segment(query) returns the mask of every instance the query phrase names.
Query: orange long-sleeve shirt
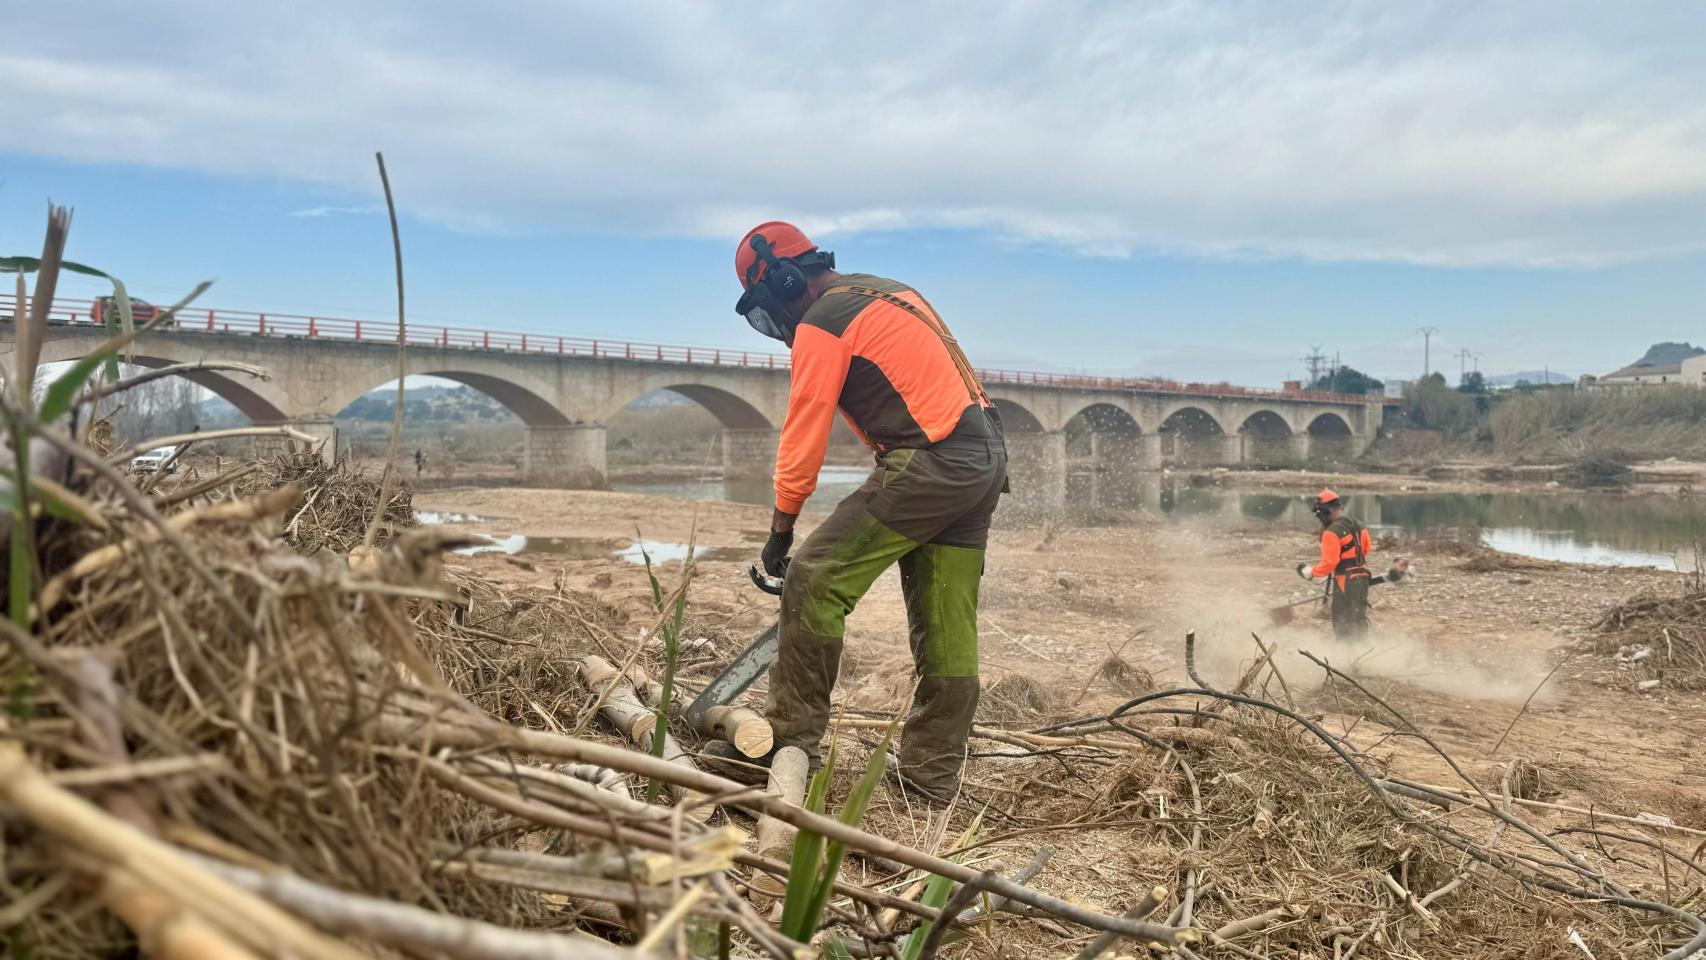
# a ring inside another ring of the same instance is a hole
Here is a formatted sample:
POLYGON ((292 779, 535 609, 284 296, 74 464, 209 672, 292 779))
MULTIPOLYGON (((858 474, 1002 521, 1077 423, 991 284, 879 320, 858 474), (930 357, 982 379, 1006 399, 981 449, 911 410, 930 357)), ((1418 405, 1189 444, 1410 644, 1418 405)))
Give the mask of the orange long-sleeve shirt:
MULTIPOLYGON (((852 429, 874 450, 925 447, 951 434, 969 406, 983 402, 972 398, 950 352, 932 327, 907 309, 874 296, 844 291, 821 297, 806 313, 796 329, 792 350, 790 397, 778 451, 775 478, 776 508, 784 513, 798 513, 813 492, 824 459, 835 411, 839 408, 852 429)), ((940 322, 923 298, 903 284, 870 275, 843 275, 836 285, 871 288, 900 298, 940 322)))

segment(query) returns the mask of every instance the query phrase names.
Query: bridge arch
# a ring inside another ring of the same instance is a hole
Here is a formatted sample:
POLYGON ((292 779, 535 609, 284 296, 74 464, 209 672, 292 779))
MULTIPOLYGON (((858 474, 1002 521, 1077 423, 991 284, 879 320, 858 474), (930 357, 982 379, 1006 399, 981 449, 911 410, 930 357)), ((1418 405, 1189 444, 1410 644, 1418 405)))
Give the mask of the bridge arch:
MULTIPOLYGON (((205 389, 229 403, 252 422, 262 424, 279 423, 288 420, 282 400, 275 395, 271 380, 246 375, 236 371, 191 371, 176 375, 205 389)), ((88 354, 82 341, 67 339, 49 340, 43 347, 40 363, 45 365, 82 359, 88 354)), ((186 359, 154 352, 121 358, 121 362, 136 367, 159 369, 202 359, 186 359)))
MULTIPOLYGON (((547 398, 550 392, 543 384, 528 382, 528 378, 482 372, 455 365, 440 366, 421 364, 410 364, 407 369, 409 377, 428 376, 448 380, 470 387, 490 397, 511 412, 528 427, 566 426, 575 422, 547 398)), ((336 417, 362 396, 388 386, 395 388, 396 379, 394 375, 385 380, 346 386, 341 384, 321 405, 326 414, 336 417)), ((394 374, 394 367, 387 372, 394 374)))
POLYGON ((1093 449, 1109 443, 1129 443, 1135 446, 1137 438, 1141 436, 1143 430, 1130 412, 1112 403, 1098 402, 1083 406, 1068 418, 1063 428, 1069 455, 1084 455, 1098 452, 1093 449))
POLYGON ((1348 422, 1338 414, 1331 412, 1326 412, 1318 415, 1310 421, 1306 432, 1315 437, 1351 436, 1353 432, 1348 422))
MULTIPOLYGON (((1094 474, 1099 479, 1091 483, 1091 490, 1079 494, 1091 501, 1113 503, 1135 496, 1137 488, 1134 475, 1141 462, 1141 427, 1130 412, 1112 403, 1096 402, 1082 407, 1068 419, 1063 429, 1063 444, 1070 472, 1094 474)), ((1069 491, 1075 482, 1069 477, 1069 491)))
POLYGON ((1307 427, 1311 458, 1321 460, 1338 460, 1347 458, 1354 454, 1355 436, 1348 422, 1337 413, 1325 412, 1314 417, 1307 427))
POLYGON ((1158 430, 1162 455, 1183 464, 1202 464, 1219 462, 1223 457, 1227 432, 1219 421, 1211 413, 1199 406, 1185 404, 1176 407, 1164 418, 1158 430))
POLYGON ((659 387, 693 401, 713 415, 724 428, 743 430, 751 429, 762 430, 777 427, 757 407, 738 395, 718 387, 695 383, 682 383, 659 387))
POLYGON ((1245 441, 1245 451, 1247 459, 1259 464, 1273 464, 1282 463, 1292 458, 1292 439, 1294 435, 1291 425, 1280 413, 1269 409, 1260 409, 1246 417, 1238 431, 1245 441))
POLYGON ((1041 433, 1046 431, 1040 419, 1026 407, 1014 401, 1003 398, 991 398, 991 402, 1001 418, 1004 432, 1009 434, 1020 433, 1041 433))
POLYGON ((709 412, 725 430, 774 430, 779 428, 785 416, 788 393, 788 380, 783 370, 757 381, 737 368, 732 371, 665 370, 622 383, 620 387, 600 397, 589 419, 602 423, 640 398, 660 390, 666 390, 693 401, 709 412))

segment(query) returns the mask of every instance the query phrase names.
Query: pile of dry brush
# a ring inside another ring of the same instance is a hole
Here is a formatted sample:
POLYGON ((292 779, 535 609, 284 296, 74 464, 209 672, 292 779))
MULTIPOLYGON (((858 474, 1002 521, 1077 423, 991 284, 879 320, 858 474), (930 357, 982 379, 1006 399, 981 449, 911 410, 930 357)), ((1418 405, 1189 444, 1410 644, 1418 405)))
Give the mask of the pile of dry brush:
POLYGON ((1684 578, 1681 590, 1673 593, 1645 592, 1611 608, 1594 625, 1593 649, 1598 653, 1614 656, 1619 665, 1638 676, 1680 689, 1706 689, 1706 585, 1699 572, 1684 578))

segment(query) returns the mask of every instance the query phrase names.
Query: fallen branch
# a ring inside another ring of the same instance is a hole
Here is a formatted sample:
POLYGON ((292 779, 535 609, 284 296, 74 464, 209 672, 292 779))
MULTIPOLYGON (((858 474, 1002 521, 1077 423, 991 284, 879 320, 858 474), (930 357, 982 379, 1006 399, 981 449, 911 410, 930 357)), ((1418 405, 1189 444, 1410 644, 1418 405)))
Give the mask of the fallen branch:
MULTIPOLYGON (((658 779, 705 794, 729 795, 728 804, 775 817, 800 829, 809 830, 854 849, 865 851, 966 884, 981 876, 979 871, 867 832, 762 793, 752 791, 735 782, 629 750, 590 741, 491 723, 481 727, 426 723, 413 719, 387 716, 377 719, 374 733, 424 748, 508 746, 519 751, 608 766, 640 776, 658 779)), ((1135 939, 1172 945, 1195 943, 1199 934, 1191 930, 1108 916, 995 876, 987 881, 989 891, 1092 929, 1112 930, 1135 939)))
POLYGON ((1214 941, 1230 941, 1246 935, 1263 931, 1276 924, 1297 919, 1305 914, 1305 909, 1302 905, 1288 904, 1239 920, 1228 923, 1213 931, 1210 939, 1214 941))
POLYGON ((368 938, 394 947, 473 960, 640 960, 655 954, 621 948, 599 939, 583 936, 567 936, 506 928, 323 886, 282 870, 258 871, 187 853, 185 857, 237 887, 260 896, 341 935, 368 938))
MULTIPOLYGON (((590 656, 581 661, 579 668, 583 679, 592 689, 607 688, 608 694, 601 709, 602 715, 625 736, 643 750, 650 749, 654 732, 663 738, 662 760, 688 770, 698 772, 691 757, 665 729, 658 729, 657 712, 643 705, 628 679, 606 660, 596 656, 590 656)), ((707 819, 712 809, 703 797, 672 782, 672 793, 678 806, 685 808, 688 816, 700 821, 707 819)))

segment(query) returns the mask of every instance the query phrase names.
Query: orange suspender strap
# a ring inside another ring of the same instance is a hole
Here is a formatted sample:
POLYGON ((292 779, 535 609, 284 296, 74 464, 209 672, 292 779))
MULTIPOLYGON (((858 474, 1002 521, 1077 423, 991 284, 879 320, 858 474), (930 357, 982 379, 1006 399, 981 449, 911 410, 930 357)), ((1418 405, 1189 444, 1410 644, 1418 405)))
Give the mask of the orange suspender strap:
POLYGON ((917 317, 938 336, 952 359, 965 385, 971 400, 985 406, 989 405, 988 399, 963 351, 938 315, 933 319, 934 310, 920 292, 912 291, 931 310, 929 314, 899 296, 867 286, 851 285, 843 285, 830 288, 823 293, 825 297, 840 293, 851 293, 878 299, 903 309, 917 317))

